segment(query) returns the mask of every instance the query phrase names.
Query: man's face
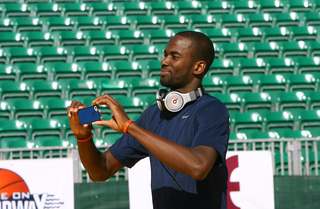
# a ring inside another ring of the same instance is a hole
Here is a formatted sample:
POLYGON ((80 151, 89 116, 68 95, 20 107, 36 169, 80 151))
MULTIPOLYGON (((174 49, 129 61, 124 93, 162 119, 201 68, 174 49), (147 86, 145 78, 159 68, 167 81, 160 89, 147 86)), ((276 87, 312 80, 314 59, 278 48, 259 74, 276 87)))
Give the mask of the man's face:
POLYGON ((178 35, 171 38, 164 52, 165 57, 161 63, 161 77, 160 82, 162 86, 169 87, 173 89, 177 89, 182 88, 191 82, 192 78, 193 78, 192 74, 193 70, 194 62, 190 52, 189 45, 191 44, 191 40, 178 35))

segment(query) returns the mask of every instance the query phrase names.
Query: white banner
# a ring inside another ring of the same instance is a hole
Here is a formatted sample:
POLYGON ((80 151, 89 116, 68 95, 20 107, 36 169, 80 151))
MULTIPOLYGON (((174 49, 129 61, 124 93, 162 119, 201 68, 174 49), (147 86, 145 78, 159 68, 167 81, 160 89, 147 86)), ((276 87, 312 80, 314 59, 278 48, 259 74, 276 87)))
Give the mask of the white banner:
MULTIPOLYGON (((228 182, 228 209, 274 209, 274 190, 273 177, 271 152, 265 151, 245 151, 241 152, 227 152, 227 163, 229 175, 228 182)), ((152 201, 150 181, 150 165, 149 158, 146 158, 137 163, 132 169, 129 169, 129 191, 130 209, 152 209, 152 201)))
POLYGON ((72 158, 62 158, 60 159, 48 159, 26 160, 6 160, 0 161, 0 209, 46 209, 50 208, 65 209, 74 209, 74 193, 73 170, 73 162, 72 158))

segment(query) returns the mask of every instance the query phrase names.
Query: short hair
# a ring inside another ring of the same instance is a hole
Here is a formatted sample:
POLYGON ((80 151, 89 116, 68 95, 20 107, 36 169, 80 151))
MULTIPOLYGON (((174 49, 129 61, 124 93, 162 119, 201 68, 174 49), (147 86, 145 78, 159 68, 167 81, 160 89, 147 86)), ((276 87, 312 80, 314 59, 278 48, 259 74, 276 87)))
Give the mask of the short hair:
POLYGON ((211 65, 214 59, 215 53, 213 44, 209 37, 204 34, 200 32, 194 31, 182 31, 175 34, 177 35, 188 38, 192 41, 192 43, 189 47, 191 51, 192 56, 193 56, 195 61, 199 61, 201 60, 206 62, 206 67, 205 72, 206 74, 211 65))

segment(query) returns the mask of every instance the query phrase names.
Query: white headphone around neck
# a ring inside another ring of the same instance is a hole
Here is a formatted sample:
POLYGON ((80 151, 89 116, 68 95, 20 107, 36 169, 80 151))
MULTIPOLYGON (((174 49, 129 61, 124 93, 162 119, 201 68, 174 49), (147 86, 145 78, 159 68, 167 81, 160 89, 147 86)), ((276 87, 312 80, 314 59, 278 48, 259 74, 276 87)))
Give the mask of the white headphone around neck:
POLYGON ((195 100, 205 94, 205 90, 202 84, 196 91, 188 92, 190 93, 183 94, 180 92, 175 90, 169 91, 165 89, 160 89, 157 93, 156 97, 158 106, 161 111, 177 112, 181 110, 187 103, 195 100))

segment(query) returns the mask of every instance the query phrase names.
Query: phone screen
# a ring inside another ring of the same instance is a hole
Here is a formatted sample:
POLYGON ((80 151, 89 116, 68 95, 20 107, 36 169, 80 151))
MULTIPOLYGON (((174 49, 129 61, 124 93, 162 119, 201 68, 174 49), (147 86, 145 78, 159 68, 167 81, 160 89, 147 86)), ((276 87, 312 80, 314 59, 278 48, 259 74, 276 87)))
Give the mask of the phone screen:
POLYGON ((102 119, 101 111, 100 110, 99 106, 92 106, 88 107, 81 109, 78 110, 78 114, 81 124, 85 124, 100 120, 102 119))

